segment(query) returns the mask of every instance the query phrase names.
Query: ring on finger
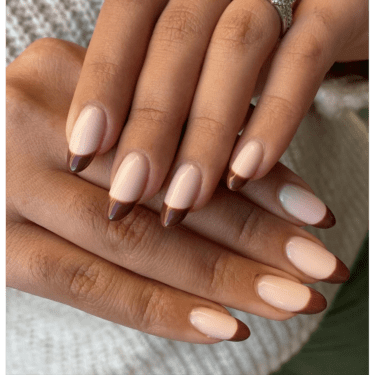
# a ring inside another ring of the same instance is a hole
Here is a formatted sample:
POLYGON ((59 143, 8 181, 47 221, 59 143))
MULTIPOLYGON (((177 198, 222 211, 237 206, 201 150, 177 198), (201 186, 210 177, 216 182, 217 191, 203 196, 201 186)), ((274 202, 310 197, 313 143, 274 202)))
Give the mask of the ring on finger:
POLYGON ((296 0, 269 0, 272 5, 274 6, 278 13, 280 17, 282 26, 281 33, 282 37, 291 26, 292 22, 292 15, 293 5, 295 4, 296 0))

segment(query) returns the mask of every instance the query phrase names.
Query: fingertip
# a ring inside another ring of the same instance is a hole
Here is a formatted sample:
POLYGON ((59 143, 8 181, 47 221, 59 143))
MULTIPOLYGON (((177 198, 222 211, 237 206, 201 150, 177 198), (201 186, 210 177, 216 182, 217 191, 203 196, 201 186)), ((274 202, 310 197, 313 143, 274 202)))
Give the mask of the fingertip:
POLYGON ((78 173, 82 171, 88 167, 94 158, 96 154, 95 152, 87 155, 78 155, 74 153, 72 153, 68 148, 67 159, 67 166, 69 171, 73 173, 78 173))

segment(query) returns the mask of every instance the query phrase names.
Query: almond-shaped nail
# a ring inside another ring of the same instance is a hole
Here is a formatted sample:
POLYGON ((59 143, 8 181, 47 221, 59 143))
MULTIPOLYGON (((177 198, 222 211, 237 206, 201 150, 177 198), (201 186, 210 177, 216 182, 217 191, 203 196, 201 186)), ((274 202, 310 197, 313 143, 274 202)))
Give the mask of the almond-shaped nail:
POLYGON ((317 197, 315 195, 299 186, 290 184, 284 186, 279 193, 279 199, 284 209, 291 215, 305 223, 320 228, 329 228, 335 225, 336 220, 330 209, 317 197))
POLYGON ((261 143, 257 141, 253 140, 247 143, 238 154, 233 163, 228 174, 227 183, 228 188, 232 190, 237 190, 244 186, 249 179, 255 173, 259 166, 262 160, 263 156, 263 147, 261 143))
POLYGON ((139 152, 131 152, 123 160, 116 174, 109 193, 109 205, 108 216, 111 221, 116 221, 125 217, 133 208, 136 203, 140 198, 146 185, 149 172, 149 164, 147 158, 139 152))
POLYGON ((257 278, 256 285, 258 295, 267 303, 282 310, 292 312, 303 314, 312 314, 321 312, 326 308, 327 303, 324 297, 317 291, 311 288, 293 281, 272 275, 262 275, 257 278))
POLYGON ((68 167, 71 172, 78 173, 85 169, 92 161, 99 147, 103 137, 106 125, 106 117, 103 110, 93 105, 88 105, 81 112, 74 126, 70 139, 67 159, 68 167))
POLYGON ((231 316, 209 308, 200 307, 192 310, 189 316, 191 324, 200 332, 211 338, 232 341, 242 341, 246 339, 250 336, 250 330, 243 322, 231 316))
POLYGON ((287 257, 294 266, 307 275, 316 279, 332 283, 342 283, 348 280, 350 273, 348 269, 341 260, 340 260, 326 249, 314 242, 301 237, 292 237, 287 243, 285 247, 287 257))
POLYGON ((170 227, 179 223, 184 219, 193 204, 199 190, 201 182, 201 173, 198 167, 191 164, 182 164, 173 177, 164 200, 161 216, 161 222, 164 227, 170 227))

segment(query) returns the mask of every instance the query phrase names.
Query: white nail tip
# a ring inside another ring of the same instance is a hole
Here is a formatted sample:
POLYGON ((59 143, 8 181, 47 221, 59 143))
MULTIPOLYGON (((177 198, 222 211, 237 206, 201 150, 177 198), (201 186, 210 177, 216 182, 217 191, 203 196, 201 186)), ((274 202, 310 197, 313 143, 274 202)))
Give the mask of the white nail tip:
POLYGON ((106 122, 106 117, 104 111, 96 106, 88 105, 81 112, 74 126, 71 136, 69 147, 70 152, 79 155, 87 155, 96 152, 101 142, 105 130, 106 122))
POLYGON ((283 278, 270 275, 264 275, 259 278, 257 284, 258 294, 264 301, 275 307, 286 311, 295 312, 303 310, 309 303, 311 294, 309 288, 305 286, 283 278))
POLYGON ((279 194, 279 199, 283 207, 288 213, 307 224, 313 225, 318 223, 323 220, 326 214, 327 210, 326 205, 318 198, 313 194, 306 190, 298 186, 294 185, 287 185, 283 187, 279 194))
POLYGON ((201 181, 201 174, 199 169, 195 166, 191 164, 184 164, 178 169, 173 178, 171 182, 164 200, 165 204, 172 208, 179 209, 185 209, 191 207, 193 204, 199 189, 201 181))
POLYGON ((301 237, 292 237, 286 245, 286 252, 287 256, 293 265, 307 275, 317 279, 325 279, 331 276, 335 270, 337 261, 335 256, 325 249, 317 244, 311 241, 301 237))
POLYGON ((135 202, 140 198, 147 182, 149 170, 148 161, 144 155, 136 152, 132 152, 127 155, 122 162, 117 172, 111 187, 109 194, 111 197, 121 202, 135 202))
POLYGON ((196 308, 192 310, 189 316, 190 321, 193 326, 199 331, 209 337, 223 340, 227 340, 232 338, 235 334, 238 328, 238 325, 236 319, 229 315, 207 308, 196 308))
POLYGON ((259 166, 262 160, 263 156, 263 147, 261 143, 253 140, 247 143, 242 149, 237 156, 230 169, 236 174, 243 178, 250 178, 255 173, 259 166))

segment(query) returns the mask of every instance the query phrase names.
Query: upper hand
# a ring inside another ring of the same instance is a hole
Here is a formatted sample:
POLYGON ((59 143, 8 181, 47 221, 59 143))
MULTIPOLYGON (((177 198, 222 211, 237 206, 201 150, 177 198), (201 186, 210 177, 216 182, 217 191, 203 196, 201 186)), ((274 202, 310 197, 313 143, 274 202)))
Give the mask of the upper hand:
POLYGON ((69 142, 69 163, 72 170, 77 172, 85 168, 96 154, 102 154, 110 150, 122 133, 111 174, 110 205, 108 215, 111 220, 122 219, 136 203, 144 203, 157 194, 165 181, 169 186, 162 218, 163 225, 168 226, 179 223, 189 210, 197 211, 209 201, 229 161, 228 187, 236 190, 249 179, 256 180, 266 175, 279 159, 289 144, 301 120, 307 111, 326 72, 335 61, 357 60, 367 58, 368 26, 368 0, 317 0, 301 1, 295 8, 293 25, 277 46, 280 30, 280 19, 273 5, 268 0, 164 0, 130 1, 106 0, 100 13, 69 112, 66 131, 69 142), (248 108, 258 81, 265 85, 254 113, 248 108), (185 119, 188 123, 181 145, 175 155, 185 119), (237 134, 244 124, 244 132, 233 149, 237 134))

